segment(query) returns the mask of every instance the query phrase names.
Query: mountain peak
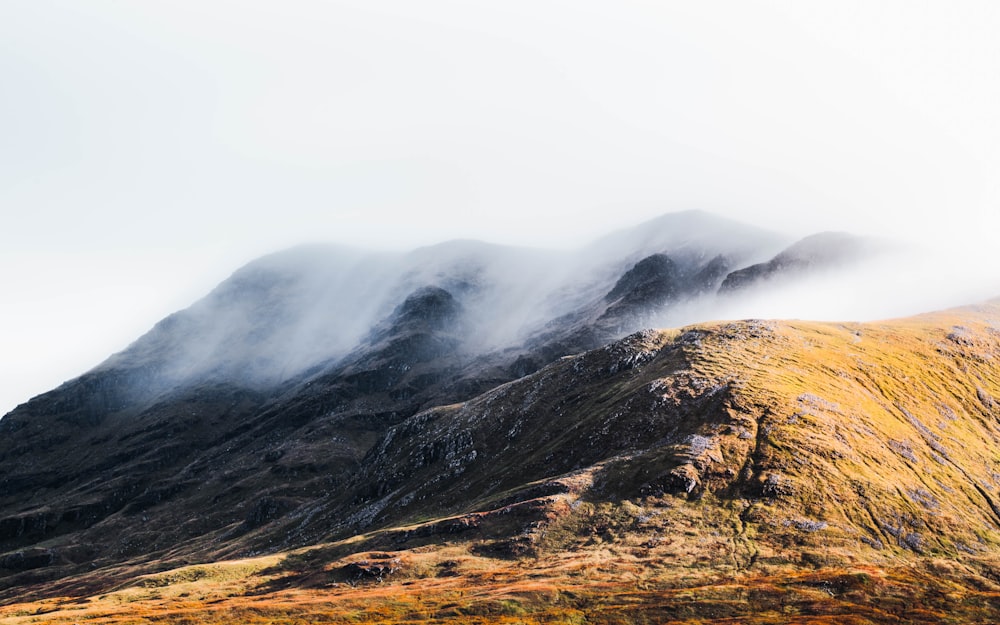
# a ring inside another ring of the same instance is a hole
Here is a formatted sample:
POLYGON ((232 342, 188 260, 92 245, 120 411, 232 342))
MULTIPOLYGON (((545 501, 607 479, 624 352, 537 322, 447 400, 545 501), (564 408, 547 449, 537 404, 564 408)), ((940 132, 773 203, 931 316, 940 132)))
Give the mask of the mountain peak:
MULTIPOLYGON (((1000 534, 995 421, 1000 390, 990 364, 1000 357, 997 302, 915 318, 867 324, 765 321, 705 321, 669 330, 648 330, 674 315, 711 311, 736 297, 727 284, 766 299, 780 280, 805 280, 867 261, 872 243, 840 233, 821 233, 792 244, 758 229, 695 212, 664 216, 575 251, 550 252, 459 241, 395 254, 311 246, 253 261, 192 306, 167 318, 122 352, 78 378, 24 404, 0 422, 0 599, 17 603, 29 593, 52 595, 92 588, 96 604, 146 583, 172 589, 186 576, 253 555, 238 602, 295 588, 309 596, 314 584, 346 601, 349 587, 366 606, 398 620, 414 619, 418 608, 386 597, 425 596, 438 614, 498 616, 514 595, 519 609, 543 622, 570 605, 581 614, 604 601, 654 622, 668 618, 656 608, 682 586, 711 614, 721 604, 708 590, 722 575, 762 601, 835 615, 863 607, 856 568, 934 606, 968 579, 990 593, 1000 534), (536 570, 548 577, 543 593, 510 590, 536 570), (485 607, 479 589, 467 606, 459 593, 474 585, 505 599, 485 607), (837 598, 800 585, 804 575, 833 584, 837 598), (913 571, 941 577, 940 585, 912 582, 913 571)), ((734 619, 760 606, 723 602, 734 619)))

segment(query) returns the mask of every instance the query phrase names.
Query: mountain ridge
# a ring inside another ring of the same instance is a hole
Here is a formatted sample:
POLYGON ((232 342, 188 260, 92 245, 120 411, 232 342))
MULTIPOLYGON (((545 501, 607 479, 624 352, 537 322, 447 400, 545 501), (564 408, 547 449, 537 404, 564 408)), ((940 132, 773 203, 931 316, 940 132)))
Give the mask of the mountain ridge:
MULTIPOLYGON (((865 324, 759 320, 703 322, 670 330, 642 330, 690 302, 732 298, 722 285, 738 274, 742 291, 764 296, 776 281, 808 280, 813 271, 834 272, 842 260, 864 266, 868 241, 843 234, 812 239, 755 253, 689 245, 680 233, 656 234, 647 224, 585 249, 583 265, 466 241, 406 253, 370 256, 335 248, 338 264, 313 266, 327 251, 314 247, 253 261, 187 310, 175 313, 123 351, 82 376, 32 400, 0 419, 0 602, 16 602, 20 587, 50 595, 74 580, 107 588, 137 575, 199 563, 311 550, 335 560, 366 549, 412 555, 423 547, 428 561, 449 544, 483 567, 606 550, 642 551, 688 563, 709 562, 697 575, 754 571, 790 575, 807 568, 883 567, 894 558, 991 561, 998 530, 996 463, 984 443, 1000 442, 996 411, 1000 388, 989 364, 1000 355, 998 302, 913 318, 865 324), (723 560, 676 532, 679 527, 727 554, 723 560), (290 361, 300 343, 309 343, 310 356, 290 361), (737 529, 725 542, 711 535, 722 527, 737 529), (604 529, 592 530, 592 515, 607 519, 604 529), (602 257, 592 251, 602 246, 618 252, 602 257), (495 320, 508 324, 486 337, 495 320), (825 512, 828 494, 840 503, 825 512), (680 248, 660 247, 679 236, 680 248)), ((365 564, 344 579, 386 578, 400 572, 365 564)), ((628 561, 641 575, 675 575, 677 568, 649 569, 651 556, 628 561)), ((698 212, 656 223, 706 221, 698 212)), ((967 573, 978 581, 991 575, 978 564, 967 573)))

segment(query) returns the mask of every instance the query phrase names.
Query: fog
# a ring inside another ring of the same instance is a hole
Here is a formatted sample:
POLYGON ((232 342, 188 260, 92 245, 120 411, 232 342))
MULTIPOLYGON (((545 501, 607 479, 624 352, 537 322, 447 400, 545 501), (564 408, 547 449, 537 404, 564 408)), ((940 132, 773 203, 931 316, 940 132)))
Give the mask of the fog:
MULTIPOLYGON (((191 380, 221 379, 255 386, 279 383, 312 367, 333 364, 370 343, 378 328, 391 331, 393 314, 412 293, 429 286, 446 290, 460 308, 459 321, 447 330, 461 345, 457 358, 472 358, 490 352, 521 347, 531 336, 566 323, 556 321, 570 314, 591 322, 606 309, 605 297, 621 276, 639 260, 664 251, 693 272, 722 254, 738 267, 769 259, 789 242, 786 237, 695 210, 671 214, 607 235, 579 248, 556 250, 498 245, 469 240, 455 240, 402 252, 382 252, 332 245, 301 246, 253 260, 189 308, 169 317, 135 344, 103 365, 107 368, 134 367, 156 370, 166 387, 191 380)), ((640 328, 637 321, 622 332, 640 328)))
POLYGON ((669 214, 610 234, 579 248, 556 250, 496 245, 472 240, 455 240, 402 252, 382 252, 332 245, 300 246, 249 262, 194 305, 168 318, 101 367, 116 373, 141 370, 137 398, 181 385, 221 381, 265 389, 355 361, 408 337, 414 326, 399 323, 448 318, 434 333, 458 346, 447 358, 452 366, 462 366, 491 353, 500 358, 491 362, 509 365, 519 354, 531 352, 547 341, 564 339, 583 327, 612 332, 605 340, 650 327, 672 327, 719 319, 788 318, 852 321, 888 318, 976 302, 1000 295, 1000 282, 992 269, 896 240, 825 232, 798 240, 697 210, 669 214), (642 273, 637 282, 623 278, 655 254, 669 256, 669 273, 642 273), (413 300, 430 287, 454 303, 456 315, 438 307, 442 300, 413 300), (673 294, 662 300, 655 294, 666 279, 673 294), (721 274, 703 274, 719 261, 728 268, 721 274), (743 283, 732 279, 744 269, 754 276, 743 283), (643 304, 616 309, 629 296, 643 304), (776 266, 770 274, 758 268, 776 266))
MULTIPOLYGON (((386 267, 386 280, 354 284, 351 270, 330 278, 359 298, 325 303, 338 314, 358 310, 327 338, 348 348, 368 321, 391 310, 400 259, 454 238, 547 250, 484 263, 500 287, 466 303, 488 312, 515 300, 519 305, 477 332, 499 346, 546 316, 559 301, 552 291, 585 300, 600 289, 580 277, 614 273, 610 242, 597 253, 586 246, 606 233, 680 210, 701 209, 776 232, 788 241, 826 229, 897 238, 919 246, 909 262, 852 277, 829 276, 824 287, 789 286, 757 301, 700 302, 657 321, 668 325, 710 317, 879 318, 969 301, 994 295, 992 236, 999 231, 1000 57, 995 51, 1000 9, 992 2, 845 2, 829 4, 772 1, 687 3, 538 1, 533 3, 293 1, 281 4, 230 1, 150 3, 39 1, 0 5, 0 212, 0 379, 0 413, 92 367, 169 315, 206 295, 236 269, 259 256, 303 243, 330 242, 351 247, 368 263, 386 267)), ((329 329, 321 316, 304 320, 294 345, 329 329)))
POLYGON ((1000 277, 992 264, 978 252, 960 256, 953 252, 943 253, 921 245, 905 245, 898 241, 880 241, 887 246, 875 255, 857 263, 849 263, 803 274, 799 279, 779 280, 750 291, 729 297, 710 297, 685 303, 656 318, 654 324, 669 327, 685 325, 711 319, 740 319, 753 318, 804 319, 826 321, 873 321, 896 318, 982 302, 1000 297, 1000 277))

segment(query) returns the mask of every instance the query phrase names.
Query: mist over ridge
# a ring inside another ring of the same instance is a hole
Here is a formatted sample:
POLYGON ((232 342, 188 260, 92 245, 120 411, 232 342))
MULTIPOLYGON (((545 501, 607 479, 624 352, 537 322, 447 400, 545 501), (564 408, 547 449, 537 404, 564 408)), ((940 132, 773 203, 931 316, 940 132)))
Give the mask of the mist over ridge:
POLYGON ((96 367, 95 371, 124 371, 139 395, 150 397, 196 380, 237 380, 251 388, 269 388, 348 360, 372 346, 372 333, 416 290, 427 287, 444 289, 460 308, 450 333, 455 360, 465 363, 492 358, 508 363, 539 349, 546 341, 560 345, 548 356, 527 358, 537 366, 558 352, 587 349, 639 329, 676 327, 713 319, 790 318, 825 320, 868 320, 901 316, 983 300, 1000 292, 1000 281, 990 279, 988 267, 947 247, 935 250, 888 238, 861 237, 842 232, 821 232, 798 238, 697 210, 670 213, 608 234, 576 248, 548 249, 456 239, 406 250, 377 250, 332 243, 310 243, 267 254, 244 265, 200 300, 162 320, 146 334, 96 367), (609 297, 629 272, 668 272, 647 277, 649 284, 633 284, 634 293, 619 302, 609 297), (650 269, 656 256, 663 257, 673 268, 650 269))
POLYGON ((669 214, 647 223, 610 234, 576 250, 551 250, 501 245, 472 240, 453 240, 405 251, 373 251, 334 244, 311 244, 279 251, 249 262, 197 303, 168 317, 132 346, 108 360, 106 367, 130 366, 156 361, 167 385, 193 377, 229 377, 237 375, 252 383, 274 384, 313 366, 343 358, 364 341, 372 327, 385 319, 416 289, 431 286, 446 290, 461 304, 462 351, 473 354, 512 347, 543 328, 545 324, 599 300, 622 274, 645 256, 666 251, 694 268, 722 254, 735 263, 751 263, 768 258, 785 244, 788 238, 697 211, 669 214))
POLYGON ((985 287, 977 294, 938 259, 896 241, 838 233, 819 233, 798 239, 698 210, 671 213, 606 235, 576 249, 556 250, 495 244, 472 240, 452 240, 404 251, 376 251, 336 244, 309 244, 282 250, 249 262, 190 307, 170 315, 127 348, 100 364, 94 371, 126 371, 137 394, 150 398, 181 385, 208 380, 237 381, 252 388, 270 388, 350 360, 372 348, 376 328, 385 325, 409 296, 423 288, 441 288, 459 307, 448 330, 449 356, 462 364, 492 360, 508 363, 523 357, 538 367, 556 354, 591 348, 641 328, 680 326, 713 319, 761 317, 860 320, 905 315, 989 297, 985 287))

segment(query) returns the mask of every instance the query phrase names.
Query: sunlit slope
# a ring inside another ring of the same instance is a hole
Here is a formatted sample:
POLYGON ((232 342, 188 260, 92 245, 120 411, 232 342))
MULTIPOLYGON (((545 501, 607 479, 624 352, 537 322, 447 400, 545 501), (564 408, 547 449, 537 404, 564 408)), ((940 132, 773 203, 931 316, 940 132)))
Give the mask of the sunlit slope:
POLYGON ((756 528, 759 560, 777 556, 784 560, 788 543, 820 548, 815 554, 822 559, 874 559, 903 552, 960 556, 996 549, 1000 521, 996 503, 1000 474, 1000 407, 994 398, 1000 395, 1000 308, 995 304, 867 325, 796 322, 744 322, 703 327, 703 337, 688 350, 691 374, 727 387, 729 397, 723 410, 732 423, 705 423, 702 458, 673 470, 692 476, 698 485, 722 497, 739 496, 747 508, 742 517, 756 528))

